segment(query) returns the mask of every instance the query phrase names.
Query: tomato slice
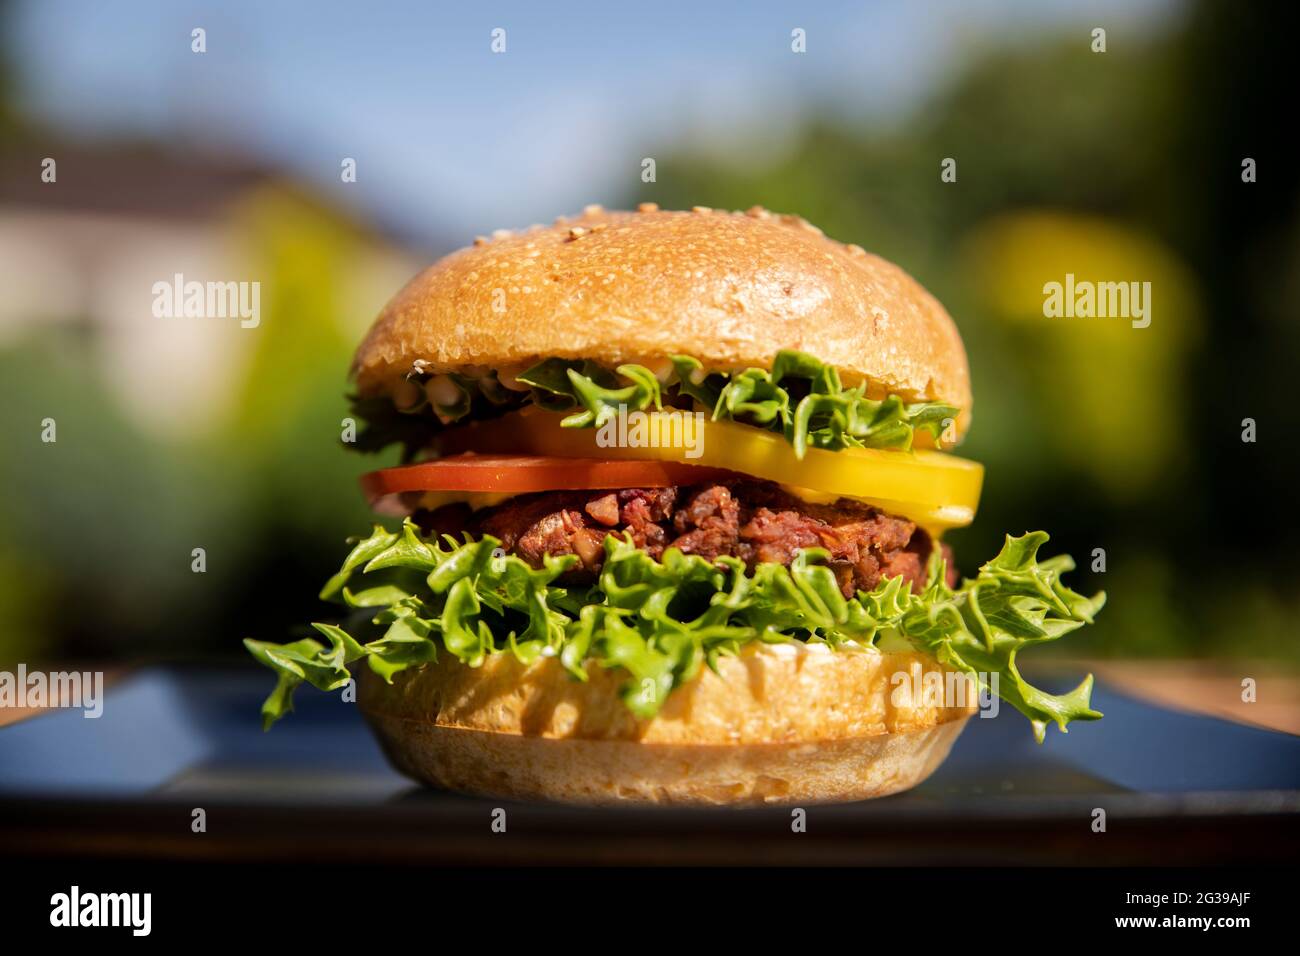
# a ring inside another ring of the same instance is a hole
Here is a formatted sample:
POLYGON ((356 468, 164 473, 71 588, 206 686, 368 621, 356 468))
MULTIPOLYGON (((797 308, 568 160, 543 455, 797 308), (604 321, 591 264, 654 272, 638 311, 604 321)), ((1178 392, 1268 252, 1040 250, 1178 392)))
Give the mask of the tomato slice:
MULTIPOLYGON (((812 448, 800 460, 782 435, 743 423, 703 421, 695 468, 721 468, 776 482, 803 499, 833 501, 842 496, 863 501, 893 515, 909 518, 934 533, 971 523, 982 487, 983 466, 947 453, 923 449, 912 452, 859 448, 834 451, 812 448)), ((596 456, 678 462, 684 457, 681 448, 603 446, 596 428, 562 428, 562 415, 531 407, 493 419, 459 426, 440 435, 438 447, 446 453, 472 449, 485 453, 524 452, 562 458, 584 458, 596 456)), ((650 434, 666 433, 652 426, 650 434)), ((662 413, 649 412, 650 420, 662 413)))
POLYGON ((445 458, 370 472, 361 477, 360 484, 372 507, 385 513, 396 513, 391 496, 433 492, 483 493, 489 495, 513 495, 540 491, 660 487, 716 481, 740 476, 728 469, 693 465, 675 461, 578 458, 462 453, 445 458))

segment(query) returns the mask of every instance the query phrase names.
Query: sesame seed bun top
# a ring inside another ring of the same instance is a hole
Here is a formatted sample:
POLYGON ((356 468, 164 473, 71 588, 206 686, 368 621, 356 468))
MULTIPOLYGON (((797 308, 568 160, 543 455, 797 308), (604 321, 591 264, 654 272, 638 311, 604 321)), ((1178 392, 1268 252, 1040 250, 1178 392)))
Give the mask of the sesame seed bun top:
POLYGON ((674 354, 692 354, 712 370, 767 367, 780 349, 801 349, 836 367, 848 385, 865 381, 873 398, 892 392, 909 401, 942 401, 962 409, 956 428, 962 434, 970 420, 971 396, 966 354, 955 324, 941 305, 902 269, 853 245, 838 243, 798 216, 778 215, 756 208, 740 214, 697 207, 689 212, 669 212, 646 203, 635 212, 608 212, 593 205, 580 216, 514 233, 500 232, 445 257, 412 279, 388 304, 359 347, 351 369, 362 396, 390 394, 414 367, 442 373, 472 366, 517 370, 547 357, 597 360, 609 366, 632 361, 655 367, 674 354))

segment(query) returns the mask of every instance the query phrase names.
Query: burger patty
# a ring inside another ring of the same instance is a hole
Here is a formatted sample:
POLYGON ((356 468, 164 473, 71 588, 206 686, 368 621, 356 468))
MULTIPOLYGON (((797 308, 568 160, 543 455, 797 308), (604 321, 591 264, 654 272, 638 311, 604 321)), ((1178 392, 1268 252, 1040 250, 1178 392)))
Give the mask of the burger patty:
MULTIPOLYGON (((710 560, 726 555, 741 558, 750 569, 763 561, 789 565, 802 548, 824 548, 844 596, 873 588, 884 578, 902 575, 912 586, 923 587, 927 562, 934 544, 928 534, 907 519, 891 516, 862 503, 843 498, 830 505, 810 504, 781 490, 776 484, 753 479, 687 486, 609 491, 561 491, 524 494, 499 505, 472 512, 467 504, 454 504, 415 513, 414 519, 426 533, 491 535, 533 567, 541 567, 543 555, 576 555, 581 562, 564 576, 567 583, 594 581, 604 559, 603 542, 607 534, 630 535, 634 544, 656 559, 669 547, 710 560)), ((950 586, 957 582, 949 551, 944 545, 950 586)))

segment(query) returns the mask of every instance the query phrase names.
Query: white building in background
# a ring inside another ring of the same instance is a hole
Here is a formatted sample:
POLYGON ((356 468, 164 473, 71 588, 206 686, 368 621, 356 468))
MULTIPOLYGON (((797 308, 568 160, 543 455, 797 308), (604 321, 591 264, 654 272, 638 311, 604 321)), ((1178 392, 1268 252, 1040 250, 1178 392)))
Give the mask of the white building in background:
MULTIPOLYGON (((46 147, 56 156, 56 183, 41 182, 41 156, 7 156, 0 165, 0 350, 13 347, 44 325, 62 325, 84 342, 122 408, 144 431, 164 440, 216 425, 233 395, 229 385, 255 342, 239 321, 159 319, 154 313, 154 285, 179 275, 198 281, 256 280, 245 249, 247 234, 231 211, 254 190, 273 184, 295 185, 269 169, 193 155, 138 150, 46 147)), ((358 338, 389 296, 430 259, 404 241, 363 222, 342 205, 325 204, 318 191, 297 190, 364 236, 363 252, 342 277, 351 337, 358 338)))

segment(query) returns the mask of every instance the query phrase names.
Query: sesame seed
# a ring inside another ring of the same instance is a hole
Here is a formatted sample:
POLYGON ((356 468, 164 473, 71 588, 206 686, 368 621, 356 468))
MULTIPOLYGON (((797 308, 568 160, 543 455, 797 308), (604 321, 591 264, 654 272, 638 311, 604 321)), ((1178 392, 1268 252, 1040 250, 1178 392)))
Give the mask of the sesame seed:
POLYGON ((637 208, 638 212, 645 213, 655 212, 659 210, 659 207, 657 203, 649 202, 644 202, 639 204, 637 208))

